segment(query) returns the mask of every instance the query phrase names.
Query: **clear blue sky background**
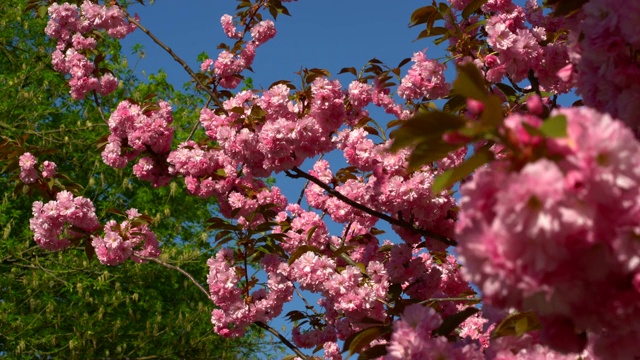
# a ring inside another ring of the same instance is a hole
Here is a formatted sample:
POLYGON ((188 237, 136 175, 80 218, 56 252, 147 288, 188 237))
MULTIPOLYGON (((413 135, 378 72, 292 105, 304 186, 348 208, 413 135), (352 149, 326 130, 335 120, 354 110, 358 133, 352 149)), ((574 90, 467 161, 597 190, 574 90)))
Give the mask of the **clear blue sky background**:
MULTIPOLYGON (((352 66, 358 69, 374 56, 395 67, 401 59, 411 56, 415 51, 423 50, 430 44, 428 40, 413 42, 419 32, 418 28, 409 29, 407 25, 412 12, 416 7, 424 6, 424 2, 408 1, 352 0, 325 0, 321 1, 302 1, 285 4, 293 16, 279 16, 276 24, 277 36, 259 49, 253 67, 255 73, 251 75, 257 88, 269 86, 272 82, 282 79, 296 80, 294 73, 303 67, 311 68, 318 67, 325 68, 335 74, 342 68, 352 66)), ((130 10, 139 13, 142 23, 151 30, 194 68, 198 67, 197 55, 205 50, 214 60, 219 52, 216 48, 220 42, 232 43, 222 32, 219 20, 224 13, 235 14, 236 1, 188 0, 184 1, 158 0, 151 6, 133 5, 130 10)), ((125 50, 135 43, 144 44, 147 51, 147 58, 139 65, 140 69, 151 71, 162 68, 170 74, 169 80, 180 85, 189 79, 187 74, 161 49, 152 45, 141 31, 136 31, 124 40, 125 50)), ((442 56, 444 52, 436 52, 433 46, 429 54, 434 57, 442 56)))
MULTIPOLYGON (((277 36, 258 49, 253 68, 255 73, 244 73, 252 79, 256 89, 266 88, 274 81, 285 79, 299 85, 299 78, 294 74, 302 68, 325 68, 335 75, 344 67, 354 67, 359 70, 369 60, 375 57, 391 66, 396 66, 401 60, 429 47, 427 54, 432 58, 441 58, 445 54, 427 40, 413 41, 422 29, 418 27, 410 29, 408 25, 411 13, 418 7, 427 5, 423 2, 410 1, 353 0, 325 0, 321 1, 302 1, 285 4, 293 17, 279 16, 276 22, 277 36)), ((234 43, 223 34, 219 19, 224 13, 235 14, 236 1, 187 0, 183 1, 167 0, 157 0, 155 4, 150 6, 133 5, 129 11, 139 13, 143 25, 149 29, 182 58, 195 70, 199 69, 198 54, 205 52, 215 60, 219 52, 216 46, 222 42, 234 43)), ((157 46, 141 31, 136 31, 123 41, 123 51, 133 65, 137 57, 131 55, 131 48, 138 43, 144 45, 146 57, 137 64, 136 72, 154 73, 163 68, 167 72, 169 81, 179 88, 189 80, 188 74, 163 50, 157 46)), ((297 199, 303 184, 277 175, 277 184, 293 202, 297 199)), ((282 319, 276 319, 270 324, 279 330, 286 324, 288 334, 292 326, 282 319)), ((284 310, 304 309, 304 304, 297 299, 284 310)), ((345 87, 354 78, 349 74, 339 77, 345 87)), ((375 112, 387 118, 378 120, 383 123, 392 119, 381 112, 375 112)), ((331 229, 337 236, 342 229, 331 225, 331 229)), ((308 162, 302 167, 308 169, 312 164, 308 162)), ((380 226, 390 231, 388 227, 380 226)))

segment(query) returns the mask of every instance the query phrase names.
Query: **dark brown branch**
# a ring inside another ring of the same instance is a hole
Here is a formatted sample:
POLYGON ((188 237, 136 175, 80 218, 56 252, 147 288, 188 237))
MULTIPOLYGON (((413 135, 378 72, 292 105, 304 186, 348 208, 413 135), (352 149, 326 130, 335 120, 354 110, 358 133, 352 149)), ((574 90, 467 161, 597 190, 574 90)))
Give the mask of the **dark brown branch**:
POLYGON ((286 172, 286 176, 293 178, 303 178, 308 180, 319 186, 326 191, 330 195, 335 197, 356 209, 360 210, 368 214, 379 218, 389 223, 412 231, 425 237, 435 239, 444 243, 450 246, 457 246, 457 242, 454 240, 442 235, 423 229, 419 228, 412 224, 402 220, 394 218, 386 214, 374 210, 353 200, 350 199, 315 177, 303 171, 297 167, 295 167, 291 170, 286 172))
POLYGON ((539 80, 538 79, 535 75, 533 69, 530 69, 528 73, 528 79, 530 82, 532 90, 539 96, 542 97, 539 80))
POLYGON ((319 315, 321 314, 311 305, 309 303, 305 297, 302 294, 297 287, 294 286, 294 290, 298 296, 302 299, 305 304, 306 309, 307 309, 311 310, 314 314, 319 315))

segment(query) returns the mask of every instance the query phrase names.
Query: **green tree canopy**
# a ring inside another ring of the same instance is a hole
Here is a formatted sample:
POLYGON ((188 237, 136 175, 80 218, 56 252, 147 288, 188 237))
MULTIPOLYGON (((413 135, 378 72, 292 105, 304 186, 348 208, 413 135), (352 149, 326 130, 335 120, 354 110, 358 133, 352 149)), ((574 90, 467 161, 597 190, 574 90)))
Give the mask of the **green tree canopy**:
POLYGON ((115 107, 115 99, 129 97, 139 100, 154 96, 170 100, 175 110, 176 138, 185 139, 190 132, 202 103, 189 89, 178 91, 168 83, 163 72, 149 76, 145 83, 134 78, 118 43, 105 38, 99 50, 108 55, 110 64, 117 64, 111 70, 123 81, 116 93, 95 102, 89 97, 83 101, 72 101, 64 77, 52 69, 50 58, 52 44, 43 35, 46 19, 25 11, 27 0, 4 0, 0 4, 0 134, 5 145, 0 152, 0 304, 0 355, 15 358, 155 358, 249 358, 274 348, 270 342, 253 332, 251 336, 236 340, 222 339, 213 333, 210 318, 211 302, 179 272, 154 264, 137 264, 130 261, 116 267, 107 267, 87 258, 82 245, 66 251, 54 253, 42 250, 35 245, 29 226, 32 202, 46 198, 18 181, 17 157, 27 150, 41 161, 48 160, 58 163, 58 172, 80 183, 64 186, 75 186, 82 195, 101 205, 96 212, 102 221, 118 217, 109 210, 135 208, 154 219, 152 227, 162 244, 163 261, 182 267, 202 282, 206 279, 207 235, 202 224, 190 223, 188 219, 207 218, 215 208, 215 202, 186 196, 183 184, 177 182, 163 189, 155 189, 131 176, 131 170, 116 171, 103 164, 96 147, 109 130, 103 118, 115 107))

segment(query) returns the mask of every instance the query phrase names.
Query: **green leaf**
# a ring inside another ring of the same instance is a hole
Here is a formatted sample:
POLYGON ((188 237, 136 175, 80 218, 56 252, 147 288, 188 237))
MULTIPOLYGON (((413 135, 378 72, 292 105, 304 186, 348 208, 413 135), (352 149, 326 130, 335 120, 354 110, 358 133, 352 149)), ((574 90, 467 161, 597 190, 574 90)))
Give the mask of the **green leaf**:
POLYGON ((367 360, 376 359, 382 357, 388 353, 387 351, 387 347, 386 343, 381 345, 376 345, 364 351, 358 356, 358 360, 367 360))
POLYGON ((290 265, 303 255, 308 252, 311 251, 317 254, 321 254, 322 253, 320 249, 318 247, 314 246, 307 245, 303 245, 299 247, 291 254, 291 255, 288 260, 288 264, 290 265))
POLYGON ((450 169, 446 171, 435 179, 432 188, 433 193, 436 194, 443 190, 451 187, 456 183, 469 175, 478 168, 494 159, 494 155, 488 145, 481 149, 457 167, 450 169))
POLYGON ((532 311, 528 311, 528 312, 511 314, 501 321, 501 322, 492 333, 490 337, 494 339, 505 336, 519 336, 528 332, 542 329, 542 326, 536 314, 532 311))
POLYGON ((487 0, 473 0, 463 9, 462 14, 463 19, 468 19, 470 15, 476 12, 483 5, 489 1, 487 0))
POLYGON ((417 169, 423 165, 442 159, 451 152, 456 150, 461 146, 447 143, 441 140, 435 142, 423 141, 417 144, 411 153, 408 160, 408 167, 411 171, 417 169))
POLYGON ((548 138, 562 138, 567 137, 567 118, 563 115, 557 115, 552 117, 545 120, 539 129, 544 136, 548 138))
POLYGON ((449 113, 457 113, 465 107, 466 103, 466 99, 464 96, 458 95, 453 95, 443 106, 443 111, 449 113))
POLYGON ((416 9, 412 14, 410 20, 409 27, 413 27, 422 24, 427 23, 427 22, 432 13, 437 13, 437 9, 433 6, 426 6, 416 9))
POLYGON ((309 243, 312 237, 316 230, 317 230, 318 226, 314 226, 308 230, 306 238, 306 242, 309 243))
POLYGON ((555 7, 553 15, 559 17, 564 16, 568 16, 580 10, 584 4, 585 4, 590 0, 547 0, 543 3, 546 5, 552 5, 555 7))
POLYGON ((450 334, 462 323, 467 319, 475 314, 480 311, 478 308, 472 307, 467 307, 467 308, 457 313, 451 315, 445 318, 442 323, 438 328, 433 331, 434 335, 448 336, 450 334))
POLYGON ((347 358, 354 354, 362 352, 360 351, 367 346, 373 341, 381 337, 386 334, 391 332, 391 327, 388 325, 378 325, 360 331, 352 335, 346 339, 344 345, 343 352, 349 351, 348 352, 347 358))
POLYGON ((504 118, 503 113, 502 103, 499 97, 495 95, 490 95, 484 102, 484 108, 481 116, 480 121, 486 128, 491 130, 496 128, 502 124, 504 118))
POLYGON ((357 76, 357 70, 355 68, 351 67, 344 67, 346 68, 342 68, 338 73, 338 74, 349 73, 354 74, 352 75, 357 76))
POLYGON ((400 128, 395 130, 390 134, 394 141, 391 148, 392 151, 398 151, 399 149, 413 145, 419 142, 433 141, 438 142, 443 142, 442 137, 444 133, 462 128, 466 124, 466 120, 462 117, 440 111, 432 111, 424 113, 420 113, 402 124, 400 128))
POLYGON ((487 98, 488 94, 486 89, 484 77, 475 65, 471 63, 469 63, 458 66, 458 76, 453 85, 453 92, 460 95, 482 101, 483 103, 487 98))
POLYGON ((508 100, 513 101, 516 99, 517 94, 515 90, 511 86, 501 83, 498 83, 494 84, 505 96, 508 100))

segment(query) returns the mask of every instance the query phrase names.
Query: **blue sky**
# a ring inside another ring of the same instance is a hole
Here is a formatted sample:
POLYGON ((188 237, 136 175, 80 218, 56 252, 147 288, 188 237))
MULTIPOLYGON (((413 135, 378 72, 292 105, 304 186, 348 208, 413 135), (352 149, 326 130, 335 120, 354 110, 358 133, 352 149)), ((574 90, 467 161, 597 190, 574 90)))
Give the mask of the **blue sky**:
MULTIPOLYGON (((395 67, 400 60, 428 47, 429 40, 413 41, 421 29, 407 27, 412 11, 424 3, 411 1, 350 0, 346 1, 324 0, 295 2, 286 4, 292 16, 279 16, 276 25, 278 35, 259 49, 253 67, 256 73, 250 74, 256 87, 268 87, 272 82, 282 79, 297 80, 294 73, 304 67, 310 68, 318 67, 325 68, 335 75, 341 68, 352 66, 358 69, 374 56, 395 67)), ((218 55, 217 45, 222 42, 232 43, 222 32, 219 20, 224 13, 234 14, 236 2, 196 0, 180 1, 158 0, 151 6, 132 5, 130 11, 139 13, 142 23, 153 32, 194 68, 198 66, 197 55, 205 50, 214 60, 218 55)), ((142 32, 136 31, 124 40, 125 54, 134 43, 144 44, 148 56, 137 67, 151 72, 161 67, 168 72, 170 81, 180 85, 189 79, 187 74, 161 49, 152 45, 142 32)), ((443 56, 444 52, 439 52, 432 46, 429 53, 430 57, 443 56)))

